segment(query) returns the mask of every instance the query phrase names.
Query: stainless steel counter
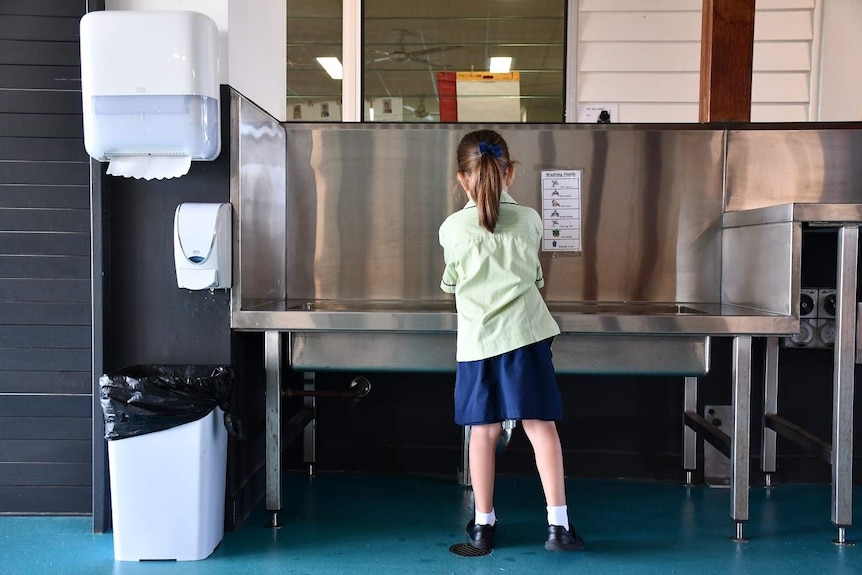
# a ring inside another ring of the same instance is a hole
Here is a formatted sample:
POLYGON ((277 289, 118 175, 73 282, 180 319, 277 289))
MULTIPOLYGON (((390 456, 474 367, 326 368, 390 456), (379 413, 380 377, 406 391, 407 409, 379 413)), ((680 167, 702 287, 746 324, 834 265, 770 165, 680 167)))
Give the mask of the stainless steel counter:
POLYGON ((789 222, 801 222, 828 227, 839 227, 846 223, 857 224, 862 221, 862 204, 856 203, 787 203, 771 206, 731 212, 726 212, 723 217, 723 225, 724 229, 746 226, 775 224, 789 222))
MULTIPOLYGON (((798 319, 792 316, 729 304, 695 303, 549 302, 548 306, 564 334, 669 334, 725 336, 740 335, 789 335, 798 331, 798 319)), ((274 302, 249 302, 233 316, 233 328, 241 330, 318 331, 335 331, 456 332, 457 322, 453 301, 327 301, 282 300, 274 302)))

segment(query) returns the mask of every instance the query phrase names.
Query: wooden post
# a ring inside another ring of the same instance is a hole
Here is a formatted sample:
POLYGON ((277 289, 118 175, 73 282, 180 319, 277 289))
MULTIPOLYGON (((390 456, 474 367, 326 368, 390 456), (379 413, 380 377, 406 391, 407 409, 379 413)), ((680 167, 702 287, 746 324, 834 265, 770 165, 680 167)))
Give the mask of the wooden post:
POLYGON ((750 122, 755 5, 755 0, 703 0, 703 18, 702 23, 699 116, 700 123, 721 122, 750 122))

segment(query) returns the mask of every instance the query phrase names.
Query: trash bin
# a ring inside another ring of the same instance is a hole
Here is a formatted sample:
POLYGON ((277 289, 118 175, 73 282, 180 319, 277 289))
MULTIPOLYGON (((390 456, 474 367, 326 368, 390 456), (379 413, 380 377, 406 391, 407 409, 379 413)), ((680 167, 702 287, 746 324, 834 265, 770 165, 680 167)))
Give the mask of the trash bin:
POLYGON ((223 538, 227 439, 228 429, 238 436, 238 424, 229 406, 233 374, 227 366, 145 366, 139 365, 103 375, 100 379, 101 397, 108 446, 115 561, 151 560, 197 560, 207 558, 223 538))

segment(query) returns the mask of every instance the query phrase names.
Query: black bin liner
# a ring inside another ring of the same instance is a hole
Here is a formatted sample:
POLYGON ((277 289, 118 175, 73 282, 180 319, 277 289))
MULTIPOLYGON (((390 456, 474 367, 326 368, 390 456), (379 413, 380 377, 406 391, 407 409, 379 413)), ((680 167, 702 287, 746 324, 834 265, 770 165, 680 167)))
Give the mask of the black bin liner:
POLYGON ((168 429, 206 417, 217 406, 224 411, 224 425, 229 433, 239 438, 243 436, 241 425, 231 405, 234 374, 231 366, 207 365, 136 365, 102 375, 100 379, 100 398, 105 424, 105 439, 110 440, 122 439, 168 429))

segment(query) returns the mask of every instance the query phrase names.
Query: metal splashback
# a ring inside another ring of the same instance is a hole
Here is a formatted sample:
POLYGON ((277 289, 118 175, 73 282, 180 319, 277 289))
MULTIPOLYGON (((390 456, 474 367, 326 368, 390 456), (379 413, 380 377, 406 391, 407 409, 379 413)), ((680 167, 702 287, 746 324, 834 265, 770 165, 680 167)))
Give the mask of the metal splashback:
MULTIPOLYGON (((274 183, 248 182, 247 165, 240 165, 240 176, 253 190, 240 198, 242 243, 251 240, 252 246, 242 245, 242 309, 279 299, 294 301, 361 301, 440 302, 452 300, 438 288, 443 262, 436 234, 440 223, 467 200, 455 185, 455 148, 460 137, 474 126, 350 125, 286 125, 286 183, 283 195, 274 183), (271 273, 284 270, 283 293, 271 273), (283 228, 274 220, 284 217, 283 228), (268 258, 273 266, 261 265, 268 258)), ((518 202, 540 209, 540 169, 583 169, 582 210, 582 255, 572 257, 541 254, 546 279, 545 298, 550 302, 607 301, 720 303, 720 282, 723 132, 712 129, 636 130, 562 126, 492 125, 505 136, 518 163, 516 180, 510 191, 518 202)))
POLYGON ((284 298, 287 257, 284 250, 288 247, 285 217, 285 132, 279 123, 237 93, 231 91, 231 202, 234 209, 233 258, 232 318, 241 309, 241 302, 258 301, 277 301, 284 298))
POLYGON ((850 204, 862 202, 862 123, 831 125, 792 125, 758 129, 728 131, 726 211, 739 211, 793 203, 815 203, 850 204))

